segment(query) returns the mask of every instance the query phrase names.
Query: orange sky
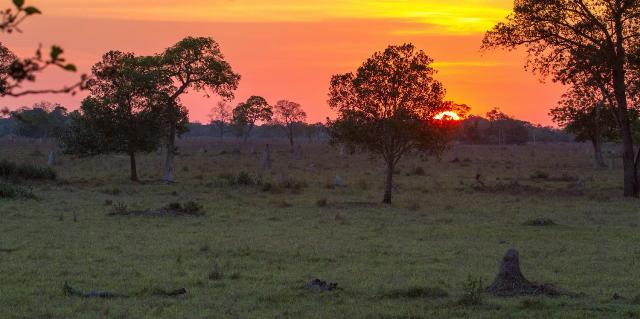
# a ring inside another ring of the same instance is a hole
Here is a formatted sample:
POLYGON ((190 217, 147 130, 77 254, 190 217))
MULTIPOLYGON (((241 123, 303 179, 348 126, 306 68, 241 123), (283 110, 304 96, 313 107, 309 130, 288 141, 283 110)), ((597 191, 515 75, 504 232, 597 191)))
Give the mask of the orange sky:
MULTIPOLYGON (((2 35, 2 41, 10 48, 21 55, 31 54, 40 42, 44 45, 59 44, 67 51, 67 58, 78 65, 80 71, 87 72, 104 52, 113 49, 144 54, 159 52, 187 35, 212 37, 221 44, 223 51, 235 70, 242 75, 237 101, 252 95, 261 95, 274 104, 279 99, 296 100, 305 107, 311 121, 323 121, 331 113, 326 103, 329 79, 333 74, 353 71, 375 51, 384 49, 387 45, 411 42, 434 58, 439 72, 437 76, 447 87, 449 99, 470 105, 474 114, 482 114, 495 106, 519 118, 542 124, 551 124, 546 112, 560 97, 563 88, 552 84, 543 84, 533 75, 523 70, 524 54, 515 52, 492 52, 481 54, 479 48, 483 32, 506 15, 512 5, 512 0, 376 0, 372 1, 354 0, 181 0, 27 0, 27 4, 38 6, 45 14, 25 21, 23 34, 2 35)), ((0 105, 13 108, 45 99, 62 103, 71 109, 77 108, 82 96, 54 96, 3 98, 0 105)), ((207 99, 195 92, 182 100, 190 109, 192 120, 207 121, 207 115, 217 99, 207 99)), ((48 86, 72 81, 74 77, 60 72, 48 72, 36 86, 48 86)))

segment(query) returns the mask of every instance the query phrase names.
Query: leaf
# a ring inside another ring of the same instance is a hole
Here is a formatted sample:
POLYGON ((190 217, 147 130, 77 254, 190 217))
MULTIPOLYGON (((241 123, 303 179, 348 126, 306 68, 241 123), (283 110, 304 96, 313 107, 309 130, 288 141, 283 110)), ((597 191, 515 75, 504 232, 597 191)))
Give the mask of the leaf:
POLYGON ((25 7, 24 11, 27 15, 40 14, 41 14, 41 12, 38 8, 31 6, 30 6, 26 8, 25 7))
POLYGON ((52 46, 50 55, 53 62, 59 60, 60 56, 63 52, 63 50, 61 47, 57 46, 52 46))
POLYGON ((23 7, 25 1, 23 0, 13 0, 14 5, 18 8, 22 8, 22 5, 23 7))
POLYGON ((63 69, 64 69, 68 71, 75 72, 77 71, 77 67, 73 64, 68 64, 63 67, 63 69))

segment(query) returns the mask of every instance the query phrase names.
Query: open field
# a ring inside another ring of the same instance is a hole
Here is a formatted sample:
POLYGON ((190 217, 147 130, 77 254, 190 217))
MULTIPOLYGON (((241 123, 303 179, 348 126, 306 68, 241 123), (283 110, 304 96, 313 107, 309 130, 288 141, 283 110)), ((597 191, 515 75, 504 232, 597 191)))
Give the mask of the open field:
MULTIPOLYGON (((384 164, 363 155, 340 156, 338 151, 321 144, 304 144, 304 160, 294 160, 283 143, 273 146, 274 168, 267 173, 260 170, 262 142, 242 147, 242 155, 231 151, 240 144, 194 139, 180 142, 177 185, 164 185, 158 181, 162 170, 161 157, 156 154, 140 156, 140 173, 143 183, 128 182, 128 157, 106 156, 84 159, 61 156, 57 182, 24 182, 33 187, 37 200, 0 199, 0 318, 640 318, 640 201, 622 199, 622 170, 593 172, 590 145, 574 144, 500 147, 458 145, 441 159, 412 157, 400 162, 393 206, 382 205, 384 164), (485 295, 480 306, 459 303, 469 276, 490 285, 500 260, 509 247, 520 250, 524 274, 532 281, 553 284, 576 293, 578 297, 535 297, 500 299, 485 295), (191 201, 201 204, 206 215, 199 217, 108 216, 116 207, 141 210, 191 201), (65 296, 62 289, 65 282, 81 290, 111 290, 130 297, 101 300, 65 296), (340 291, 316 293, 302 289, 307 281, 316 277, 339 283, 340 291), (187 295, 176 297, 157 296, 154 291, 181 288, 187 288, 187 295), (541 227, 522 225, 538 217, 550 218, 558 225, 541 227), (342 178, 348 187, 333 187, 336 174, 342 178), (476 183, 476 173, 482 173, 485 189, 476 183), (614 293, 625 297, 621 300, 611 300, 614 293), (446 297, 428 291, 446 291, 446 297)), ((26 140, 0 142, 0 159, 46 164, 48 145, 26 140)))

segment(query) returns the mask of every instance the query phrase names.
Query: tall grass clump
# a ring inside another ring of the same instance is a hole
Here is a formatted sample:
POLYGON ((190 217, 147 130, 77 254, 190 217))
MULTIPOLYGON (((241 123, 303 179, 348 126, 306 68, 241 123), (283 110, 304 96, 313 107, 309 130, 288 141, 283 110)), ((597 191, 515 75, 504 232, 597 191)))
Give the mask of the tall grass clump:
POLYGON ((36 197, 31 191, 19 186, 6 182, 0 181, 0 199, 12 199, 21 198, 32 199, 36 197))
POLYGON ((44 166, 40 166, 29 164, 20 164, 9 161, 5 159, 0 161, 0 177, 8 179, 15 179, 38 180, 54 180, 58 177, 56 173, 52 168, 44 166))

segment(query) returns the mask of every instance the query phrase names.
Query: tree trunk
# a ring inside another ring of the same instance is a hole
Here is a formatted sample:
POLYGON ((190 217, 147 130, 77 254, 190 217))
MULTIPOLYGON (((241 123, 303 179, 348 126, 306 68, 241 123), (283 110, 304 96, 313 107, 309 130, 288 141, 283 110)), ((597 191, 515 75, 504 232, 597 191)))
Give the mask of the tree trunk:
POLYGON ((137 168, 135 153, 134 152, 130 152, 129 155, 130 159, 131 179, 132 181, 136 182, 140 179, 138 179, 137 168))
POLYGON ((602 147, 600 139, 593 138, 592 142, 594 149, 594 167, 596 170, 600 170, 605 169, 607 168, 602 151, 602 147))
POLYGON ((175 147, 176 129, 174 124, 172 123, 167 137, 166 146, 166 153, 164 171, 164 175, 163 180, 168 183, 175 183, 175 147))
POLYGON ((294 150, 294 145, 293 132, 293 128, 290 126, 288 129, 288 135, 291 151, 293 154, 294 150))
POLYGON ((623 20, 621 14, 616 14, 614 19, 616 42, 615 59, 613 65, 613 87, 616 100, 618 105, 619 121, 623 143, 624 190, 624 197, 638 197, 639 193, 638 180, 638 173, 636 169, 636 161, 632 133, 629 116, 627 98, 626 71, 625 67, 626 59, 626 54, 624 44, 625 39, 623 28, 623 20))
POLYGON ((623 158, 624 180, 624 197, 638 197, 639 193, 638 182, 638 173, 636 169, 635 156, 631 126, 630 125, 628 110, 626 95, 626 87, 624 79, 624 70, 619 70, 623 67, 618 67, 614 74, 614 92, 616 97, 616 101, 618 105, 618 111, 621 134, 623 142, 623 158))
POLYGON ((594 134, 592 142, 594 149, 594 153, 595 159, 594 168, 597 170, 606 169, 607 167, 602 152, 602 138, 600 118, 600 113, 603 103, 599 103, 595 105, 594 124, 594 134))
POLYGON ((392 199, 393 179, 394 167, 393 160, 389 160, 387 164, 386 176, 385 189, 383 203, 387 204, 391 204, 392 203, 392 199))

